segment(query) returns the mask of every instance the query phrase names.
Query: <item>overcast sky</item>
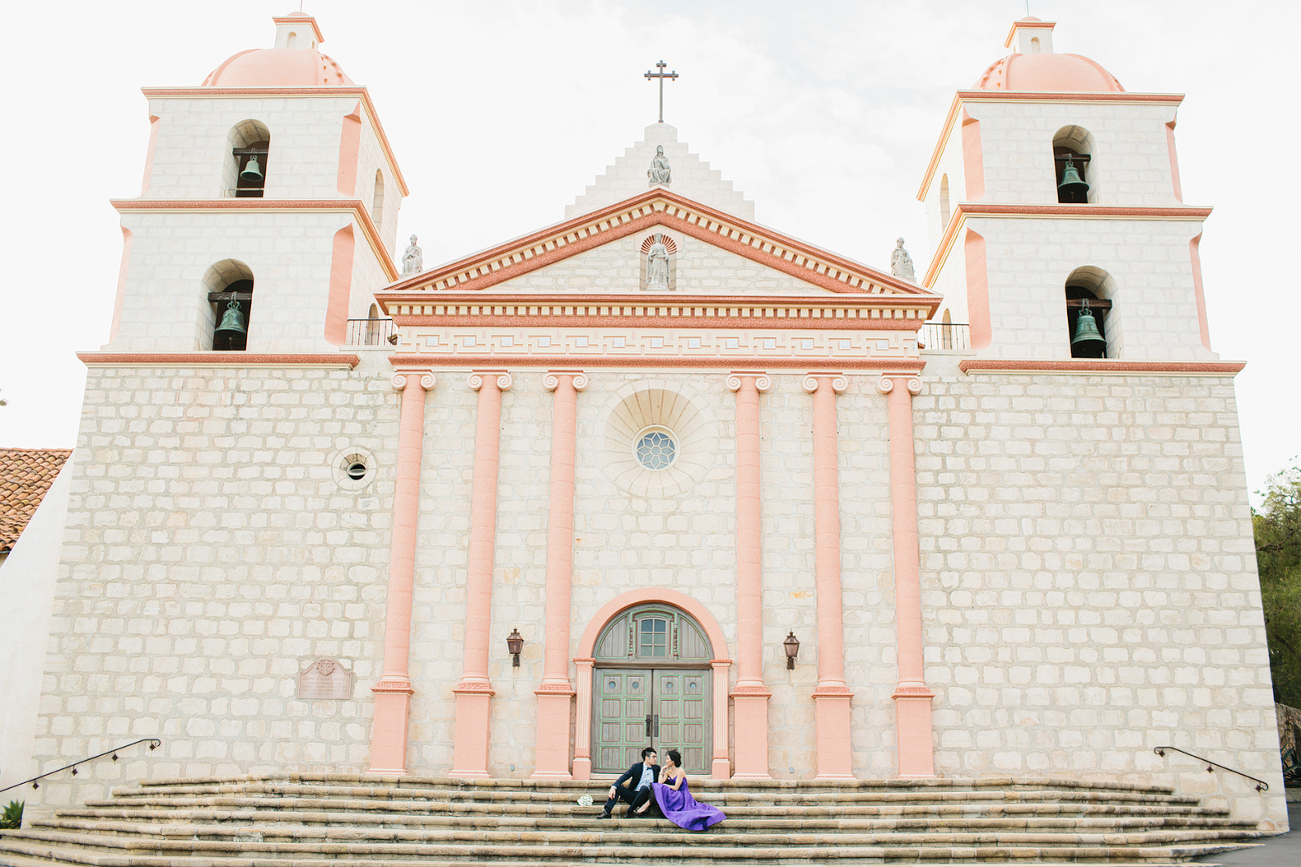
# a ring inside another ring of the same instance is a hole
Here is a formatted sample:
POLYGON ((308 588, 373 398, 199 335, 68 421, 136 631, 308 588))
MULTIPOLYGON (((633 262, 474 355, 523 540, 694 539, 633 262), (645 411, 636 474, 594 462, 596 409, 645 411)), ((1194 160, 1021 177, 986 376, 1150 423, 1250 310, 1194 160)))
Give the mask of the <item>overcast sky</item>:
MULTIPOLYGON (((1025 0, 714 0, 634 2, 307 0, 326 37, 321 48, 370 91, 413 195, 403 204, 399 237, 419 233, 427 266, 450 260, 560 220, 565 207, 656 118, 656 89, 641 76, 661 57, 682 77, 666 85, 666 115, 683 140, 755 202, 758 222, 887 271, 894 238, 903 235, 922 272, 932 253, 915 194, 955 89, 968 88, 997 57, 1011 21, 1026 14, 1025 0)), ((273 42, 271 16, 295 10, 296 2, 72 2, 8 4, 0 44, 10 76, 1 164, 10 198, 0 239, 7 268, 0 291, 0 446, 67 447, 75 444, 85 370, 74 354, 106 342, 121 252, 118 218, 106 200, 138 195, 149 128, 141 86, 196 86, 226 56, 273 42)), ((1297 64, 1290 41, 1301 28, 1301 3, 1093 0, 1089 3, 1030 0, 1031 14, 1056 22, 1055 50, 1092 56, 1132 91, 1186 93, 1176 132, 1185 203, 1214 206, 1201 246, 1213 347, 1225 359, 1249 362, 1237 382, 1249 487, 1254 491, 1301 452, 1297 351, 1301 338, 1297 277, 1283 263, 1297 255, 1297 64)))

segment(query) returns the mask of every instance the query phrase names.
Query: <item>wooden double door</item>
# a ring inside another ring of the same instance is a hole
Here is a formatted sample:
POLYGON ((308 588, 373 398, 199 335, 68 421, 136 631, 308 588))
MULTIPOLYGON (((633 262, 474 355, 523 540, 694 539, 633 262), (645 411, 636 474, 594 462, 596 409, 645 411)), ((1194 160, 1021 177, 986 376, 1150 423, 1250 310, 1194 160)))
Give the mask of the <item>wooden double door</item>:
POLYGON ((641 751, 648 746, 658 750, 662 764, 666 750, 677 749, 682 753, 684 769, 690 774, 707 774, 710 769, 710 682, 713 672, 708 668, 598 668, 594 670, 594 771, 601 773, 621 773, 641 759, 641 751))

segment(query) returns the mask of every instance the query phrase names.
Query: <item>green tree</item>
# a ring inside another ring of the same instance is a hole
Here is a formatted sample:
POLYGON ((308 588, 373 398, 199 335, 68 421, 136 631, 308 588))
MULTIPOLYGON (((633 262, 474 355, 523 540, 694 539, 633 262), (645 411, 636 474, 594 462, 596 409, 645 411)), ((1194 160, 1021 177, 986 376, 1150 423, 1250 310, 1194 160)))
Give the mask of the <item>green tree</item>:
POLYGON ((1285 471, 1271 478, 1265 491, 1262 508, 1253 511, 1253 524, 1271 668, 1276 701, 1294 707, 1301 707, 1301 465, 1285 471))

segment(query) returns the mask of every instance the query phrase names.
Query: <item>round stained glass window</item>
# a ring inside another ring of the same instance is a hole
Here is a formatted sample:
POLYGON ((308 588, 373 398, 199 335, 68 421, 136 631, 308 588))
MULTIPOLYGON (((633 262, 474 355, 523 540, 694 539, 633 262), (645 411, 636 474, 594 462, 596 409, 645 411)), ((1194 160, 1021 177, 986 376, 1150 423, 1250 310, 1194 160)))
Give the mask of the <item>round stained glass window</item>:
POLYGON ((653 428, 644 431, 637 436, 634 450, 636 459, 640 465, 650 470, 662 470, 672 465, 677 456, 677 445, 671 434, 666 430, 659 428, 653 428))

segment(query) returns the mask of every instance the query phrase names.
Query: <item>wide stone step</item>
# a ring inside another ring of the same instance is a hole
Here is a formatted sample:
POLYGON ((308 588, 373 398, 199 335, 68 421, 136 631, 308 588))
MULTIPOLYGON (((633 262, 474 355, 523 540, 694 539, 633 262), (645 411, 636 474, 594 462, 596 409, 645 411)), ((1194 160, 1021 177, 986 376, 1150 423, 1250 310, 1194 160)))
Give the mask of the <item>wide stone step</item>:
MULTIPOLYGON (((130 838, 143 844, 152 839, 175 844, 179 850, 196 841, 228 844, 294 842, 307 844, 452 843, 579 845, 640 845, 660 847, 670 845, 742 845, 808 847, 826 846, 830 841, 823 832, 767 831, 749 830, 719 825, 704 836, 682 830, 665 820, 640 820, 614 832, 603 829, 496 829, 449 827, 429 829, 367 828, 327 825, 262 824, 230 827, 208 824, 174 825, 145 825, 123 822, 33 824, 32 835, 47 835, 66 841, 78 831, 117 839, 130 838)), ((1022 829, 968 829, 939 831, 931 829, 882 829, 874 831, 842 830, 835 834, 834 845, 1066 845, 1089 846, 1112 845, 1163 845, 1246 839, 1258 836, 1255 832, 1230 829, 1146 829, 1081 831, 1022 829)))
MULTIPOLYGON (((416 815, 408 813, 372 813, 281 810, 201 810, 105 809, 66 809, 58 811, 55 819, 33 821, 34 826, 90 828, 137 823, 176 829, 215 823, 249 825, 268 823, 347 825, 359 828, 374 827, 400 828, 443 827, 537 829, 585 827, 603 828, 611 823, 591 816, 553 817, 526 813, 512 816, 416 815)), ((990 829, 1080 829, 1091 830, 1173 828, 1211 828, 1253 830, 1255 826, 1234 822, 1226 816, 1181 815, 1177 816, 1115 814, 1094 816, 1032 815, 1011 816, 957 815, 946 816, 922 813, 909 817, 817 819, 793 817, 785 819, 752 819, 729 816, 728 827, 768 831, 918 829, 946 830, 960 827, 990 829)), ((613 823, 622 823, 618 813, 613 823)))
MULTIPOLYGON (((253 867, 268 860, 292 862, 293 867, 337 865, 341 860, 358 867, 377 867, 397 860, 413 866, 427 862, 473 863, 509 859, 512 864, 530 860, 548 864, 596 861, 624 864, 643 861, 648 853, 613 841, 609 845, 457 844, 283 844, 247 843, 234 847, 196 841, 189 849, 167 846, 164 842, 103 840, 91 848, 78 840, 59 840, 23 832, 0 834, 0 851, 69 863, 97 864, 106 867, 253 867)), ((697 841, 692 846, 675 848, 670 860, 683 864, 777 862, 783 864, 877 862, 1041 861, 1059 863, 1065 861, 1146 861, 1175 862, 1240 847, 1221 844, 1157 846, 907 845, 797 847, 793 846, 706 846, 697 841)))

